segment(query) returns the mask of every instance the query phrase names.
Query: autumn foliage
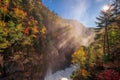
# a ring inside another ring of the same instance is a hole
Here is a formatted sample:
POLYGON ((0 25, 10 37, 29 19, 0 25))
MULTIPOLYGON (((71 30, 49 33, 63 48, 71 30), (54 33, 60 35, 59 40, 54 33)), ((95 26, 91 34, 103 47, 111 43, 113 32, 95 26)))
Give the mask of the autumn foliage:
MULTIPOLYGON (((48 31, 43 30, 41 24, 43 25, 43 23, 40 24, 39 20, 36 19, 40 19, 40 17, 36 18, 35 15, 31 14, 30 10, 31 11, 37 7, 32 6, 34 2, 35 4, 36 2, 37 6, 41 6, 40 4, 38 5, 36 1, 30 0, 31 1, 27 0, 0 0, 0 80, 4 78, 6 80, 11 80, 9 76, 13 75, 14 73, 18 74, 16 73, 22 72, 23 75, 26 76, 22 71, 23 71, 23 66, 27 71, 26 67, 26 63, 34 60, 33 59, 34 56, 30 56, 30 54, 36 51, 34 45, 38 45, 43 46, 39 44, 35 44, 35 42, 38 42, 44 38, 42 37, 47 35, 44 33, 48 31), (41 34, 41 29, 42 31, 43 34, 41 34), (10 69, 13 70, 13 71, 8 70, 10 69), (16 66, 15 69, 13 67, 16 66), (19 64, 19 68, 18 66, 19 64), (25 6, 27 7, 24 7, 25 6), (27 8, 28 7, 30 8, 27 8), (37 40, 38 39, 40 40, 37 40), (12 66, 12 69, 11 68, 12 66)), ((30 65, 34 64, 31 62, 30 65)), ((31 54, 31 55, 35 55, 36 54, 31 54)), ((45 27, 44 25, 44 29, 46 29, 45 27)), ((33 65, 32 67, 29 67, 32 69, 33 65)), ((14 79, 18 80, 17 78, 14 79)), ((21 80, 23 80, 22 78, 21 80)))
POLYGON ((120 79, 120 75, 117 71, 110 69, 109 70, 105 70, 101 72, 97 75, 97 80, 119 80, 120 79))
POLYGON ((118 0, 113 0, 113 3, 111 5, 113 8, 113 10, 107 15, 101 12, 101 15, 98 17, 97 18, 98 22, 96 22, 97 24, 97 28, 94 29, 95 34, 95 41, 90 45, 84 48, 87 48, 85 49, 84 50, 84 54, 83 56, 83 51, 81 48, 72 55, 73 59, 73 62, 75 62, 80 65, 80 70, 77 70, 73 76, 73 80, 120 80, 120 47, 120 22, 120 1, 118 0), (109 22, 107 24, 106 22, 106 17, 108 17, 107 21, 109 22), (106 33, 107 35, 107 40, 105 40, 106 38, 106 33), (87 76, 87 78, 84 78, 84 76, 87 76), (106 30, 107 28, 107 32, 106 30), (82 60, 82 64, 81 62, 82 60), (83 65, 84 62, 84 66, 83 65), (83 67, 81 67, 82 65, 83 67), (79 73, 80 71, 80 75, 79 73), (89 72, 89 76, 88 74, 89 72))

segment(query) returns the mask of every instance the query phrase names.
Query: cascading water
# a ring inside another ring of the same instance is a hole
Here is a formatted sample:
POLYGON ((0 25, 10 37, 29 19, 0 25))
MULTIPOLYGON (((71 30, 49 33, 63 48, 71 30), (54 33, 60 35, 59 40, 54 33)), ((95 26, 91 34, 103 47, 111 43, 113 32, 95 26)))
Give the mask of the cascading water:
POLYGON ((44 80, 71 80, 70 77, 71 76, 73 71, 75 71, 78 67, 78 65, 71 65, 71 66, 63 70, 58 71, 52 74, 53 73, 48 72, 48 74, 46 75, 44 80))

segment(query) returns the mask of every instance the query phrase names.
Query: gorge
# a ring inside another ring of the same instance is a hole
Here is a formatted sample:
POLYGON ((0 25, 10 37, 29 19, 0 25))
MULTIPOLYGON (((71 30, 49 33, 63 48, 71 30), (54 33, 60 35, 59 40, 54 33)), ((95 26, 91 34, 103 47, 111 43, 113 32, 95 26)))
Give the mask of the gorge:
MULTIPOLYGON (((53 37, 53 39, 51 41, 50 45, 51 45, 48 57, 47 58, 49 62, 48 67, 49 65, 48 70, 46 75, 47 77, 47 79, 45 77, 45 80, 54 80, 59 80, 59 78, 57 79, 55 77, 58 77, 54 75, 56 75, 61 76, 62 72, 63 72, 63 76, 65 72, 66 71, 67 71, 67 70, 63 71, 56 73, 52 75, 52 73, 53 73, 59 70, 64 69, 70 65, 71 63, 71 57, 72 53, 76 50, 81 46, 87 46, 92 42, 94 41, 94 34, 92 30, 85 27, 77 21, 73 20, 63 20, 59 22, 57 23, 59 24, 55 24, 59 26, 56 28, 53 26, 54 29, 52 29, 53 37), (64 26, 58 25, 60 24, 64 24, 62 23, 66 24, 64 26), (49 79, 49 78, 53 78, 51 77, 55 78, 55 79, 49 79), (60 36, 55 36, 53 35, 57 35, 56 34, 60 36)), ((74 68, 72 67, 66 69, 68 69, 68 74, 70 76, 72 72, 73 70, 74 72, 74 68)))
POLYGON ((120 80, 120 22, 120 0, 112 0, 108 5, 108 1, 104 0, 0 0, 0 80, 120 80), (100 10, 102 8, 103 6, 103 10, 100 10), (100 15, 99 15, 99 11, 100 11, 100 15), (96 17, 98 15, 100 16, 96 17))

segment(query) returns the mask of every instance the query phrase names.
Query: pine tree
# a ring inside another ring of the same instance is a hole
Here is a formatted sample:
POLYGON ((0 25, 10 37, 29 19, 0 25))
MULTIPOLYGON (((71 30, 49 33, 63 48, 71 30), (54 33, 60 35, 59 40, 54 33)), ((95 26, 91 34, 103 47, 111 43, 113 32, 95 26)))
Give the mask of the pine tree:
POLYGON ((99 31, 104 28, 105 30, 104 31, 103 44, 103 53, 108 53, 106 54, 110 53, 109 39, 108 36, 108 27, 111 23, 113 14, 112 16, 112 14, 111 5, 106 5, 110 7, 109 8, 107 11, 101 11, 101 15, 98 17, 95 18, 99 21, 97 23, 96 21, 97 27, 99 27, 98 31, 99 29, 99 31))
POLYGON ((120 14, 120 0, 114 0, 113 4, 112 5, 114 8, 114 15, 120 14))

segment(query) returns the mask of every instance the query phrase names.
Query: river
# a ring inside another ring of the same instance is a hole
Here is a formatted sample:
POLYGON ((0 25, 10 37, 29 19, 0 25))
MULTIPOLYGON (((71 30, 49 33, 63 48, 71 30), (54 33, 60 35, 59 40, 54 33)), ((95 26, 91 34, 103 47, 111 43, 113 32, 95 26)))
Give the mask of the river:
POLYGON ((75 71, 78 67, 78 65, 70 65, 70 67, 63 69, 65 70, 60 70, 52 74, 52 72, 51 74, 49 70, 49 72, 45 77, 45 79, 43 80, 71 80, 70 77, 72 75, 73 71, 75 71))

